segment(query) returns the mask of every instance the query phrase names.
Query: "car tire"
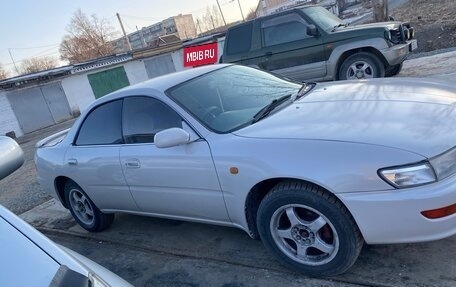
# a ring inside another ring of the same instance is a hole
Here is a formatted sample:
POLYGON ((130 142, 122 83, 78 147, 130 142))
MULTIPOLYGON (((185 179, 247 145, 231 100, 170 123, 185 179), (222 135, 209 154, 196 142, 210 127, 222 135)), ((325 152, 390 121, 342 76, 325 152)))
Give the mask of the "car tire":
POLYGON ((361 52, 352 55, 345 59, 340 67, 338 74, 338 80, 352 80, 361 79, 376 78, 380 78, 385 76, 385 68, 383 64, 378 57, 371 53, 365 52, 361 52))
POLYGON ((293 270, 306 275, 315 277, 324 276, 331 276, 343 273, 354 264, 362 248, 364 241, 360 232, 352 216, 343 204, 333 195, 321 188, 312 184, 300 182, 282 182, 275 186, 264 198, 261 203, 257 215, 257 225, 261 240, 267 249, 284 265, 293 270))
POLYGON ((385 71, 385 77, 391 77, 396 75, 400 73, 401 69, 402 69, 403 63, 401 63, 396 65, 390 66, 389 65, 385 71))
POLYGON ((91 232, 99 232, 104 230, 108 228, 112 223, 114 219, 114 214, 108 214, 101 212, 98 208, 87 195, 80 186, 70 180, 65 184, 64 190, 66 203, 73 217, 80 226, 87 230, 91 232))

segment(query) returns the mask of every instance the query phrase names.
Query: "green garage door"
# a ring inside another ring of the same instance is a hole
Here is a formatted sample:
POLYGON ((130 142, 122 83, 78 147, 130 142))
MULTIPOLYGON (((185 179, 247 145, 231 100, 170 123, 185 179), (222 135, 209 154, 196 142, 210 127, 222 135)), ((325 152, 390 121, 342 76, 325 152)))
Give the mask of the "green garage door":
POLYGON ((124 87, 129 86, 129 82, 123 66, 107 70, 93 74, 88 75, 89 82, 96 98, 99 98, 109 93, 117 90, 124 87))

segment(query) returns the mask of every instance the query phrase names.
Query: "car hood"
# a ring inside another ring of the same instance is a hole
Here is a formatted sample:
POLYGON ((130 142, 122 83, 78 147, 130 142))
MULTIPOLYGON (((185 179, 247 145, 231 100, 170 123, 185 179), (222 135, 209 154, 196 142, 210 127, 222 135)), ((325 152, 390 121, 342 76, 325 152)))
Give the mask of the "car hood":
POLYGON ((237 136, 259 138, 322 140, 352 142, 386 146, 406 150, 427 157, 432 157, 456 145, 456 87, 452 84, 423 79, 416 79, 399 78, 395 79, 377 79, 361 81, 349 81, 319 84, 307 95, 285 108, 254 124, 235 132, 237 136))
POLYGON ((401 22, 378 22, 374 23, 364 24, 355 25, 351 25, 344 27, 340 27, 335 30, 340 32, 344 31, 363 30, 371 28, 385 28, 392 29, 396 28, 400 26, 401 22))

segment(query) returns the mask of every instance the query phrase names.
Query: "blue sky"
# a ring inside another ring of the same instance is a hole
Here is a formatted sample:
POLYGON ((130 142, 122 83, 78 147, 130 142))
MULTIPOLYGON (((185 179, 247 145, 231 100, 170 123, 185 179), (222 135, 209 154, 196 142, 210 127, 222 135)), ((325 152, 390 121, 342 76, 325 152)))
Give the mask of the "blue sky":
MULTIPOLYGON (((121 16, 127 32, 134 31, 136 26, 141 27, 149 25, 180 13, 184 14, 191 13, 195 16, 203 14, 207 6, 216 4, 216 0, 126 0, 122 1, 114 0, 83 0, 71 1, 43 0, 39 1, 29 0, 3 0, 0 21, 0 62, 4 68, 12 72, 13 67, 8 51, 9 47, 15 60, 19 66, 20 61, 29 57, 42 56, 51 56, 58 57, 58 46, 65 33, 65 28, 74 12, 79 8, 88 15, 95 14, 100 17, 107 18, 116 29, 121 31, 115 15, 117 11, 121 16)), ((236 0, 219 0, 227 22, 231 22, 241 19, 239 8, 236 0)), ((239 0, 245 16, 252 7, 256 7, 258 0, 239 0)))

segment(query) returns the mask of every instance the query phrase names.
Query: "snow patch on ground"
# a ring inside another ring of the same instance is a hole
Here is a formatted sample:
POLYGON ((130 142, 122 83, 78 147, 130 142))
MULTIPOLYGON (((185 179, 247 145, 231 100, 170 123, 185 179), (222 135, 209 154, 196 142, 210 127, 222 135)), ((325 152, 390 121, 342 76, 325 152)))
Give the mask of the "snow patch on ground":
POLYGON ((456 83, 456 51, 452 51, 450 52, 442 53, 430 56, 422 57, 408 60, 404 61, 403 68, 398 77, 427 77, 436 78, 456 83))

